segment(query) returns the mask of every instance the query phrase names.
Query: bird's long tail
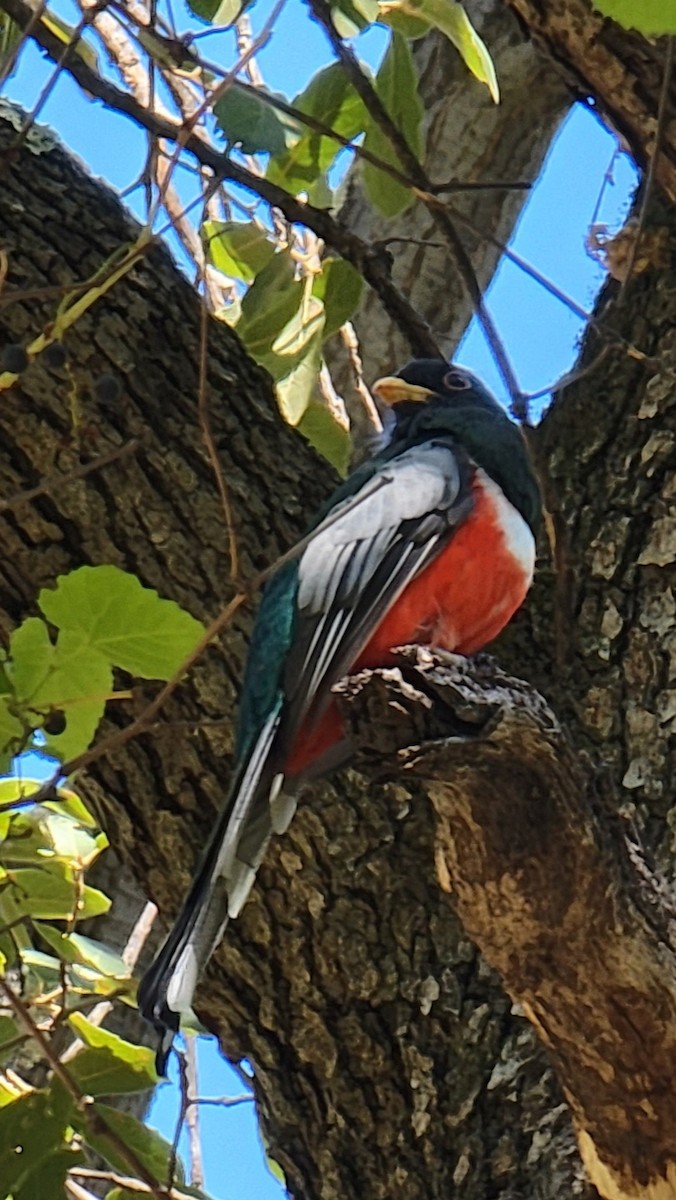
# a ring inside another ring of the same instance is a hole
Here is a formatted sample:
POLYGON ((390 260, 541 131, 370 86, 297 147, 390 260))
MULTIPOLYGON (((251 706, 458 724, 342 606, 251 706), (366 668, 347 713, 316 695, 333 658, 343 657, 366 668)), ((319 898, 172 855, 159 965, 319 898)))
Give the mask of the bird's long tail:
POLYGON ((181 1016, 191 1014, 194 991, 200 974, 221 938, 229 918, 237 916, 249 893, 272 831, 282 832, 293 815, 294 804, 290 797, 274 797, 281 789, 282 775, 276 775, 271 763, 271 754, 278 725, 278 714, 271 714, 248 756, 238 768, 227 802, 218 819, 190 888, 171 931, 139 985, 138 1004, 142 1015, 153 1024, 160 1038, 157 1059, 158 1074, 164 1074, 174 1035, 179 1027, 181 1016))

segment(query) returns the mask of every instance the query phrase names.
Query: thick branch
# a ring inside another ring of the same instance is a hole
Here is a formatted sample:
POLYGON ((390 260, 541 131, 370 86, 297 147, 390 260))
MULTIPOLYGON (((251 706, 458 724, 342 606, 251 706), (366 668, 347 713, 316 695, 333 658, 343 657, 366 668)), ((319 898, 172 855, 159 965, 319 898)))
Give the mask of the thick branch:
POLYGON ((673 1102, 673 1080, 676 1074, 676 957, 667 895, 600 796, 602 784, 588 761, 576 754, 546 703, 531 687, 504 674, 485 656, 474 662, 449 656, 448 661, 407 650, 402 669, 363 674, 345 685, 341 703, 360 747, 358 768, 368 774, 424 778, 437 817, 437 863, 440 885, 453 893, 462 924, 528 1016, 549 1051, 575 1116, 581 1151, 595 1186, 607 1198, 673 1196, 676 1183, 676 1108, 673 1102), (405 749, 384 754, 394 744, 405 749))

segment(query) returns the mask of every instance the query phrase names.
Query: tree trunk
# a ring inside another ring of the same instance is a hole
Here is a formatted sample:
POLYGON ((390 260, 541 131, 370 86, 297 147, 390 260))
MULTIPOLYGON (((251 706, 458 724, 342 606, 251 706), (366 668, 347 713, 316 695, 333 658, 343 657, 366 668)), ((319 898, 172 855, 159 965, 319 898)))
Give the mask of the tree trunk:
MULTIPOLYGON (((500 1198, 594 1196, 584 1177, 567 1105, 546 1054, 456 919, 451 898, 438 881, 440 816, 427 785, 404 774, 381 785, 351 771, 309 792, 288 834, 272 847, 252 899, 213 962, 200 991, 200 1012, 231 1054, 254 1062, 259 1105, 272 1155, 282 1163, 295 1200, 340 1197, 500 1198)), ((600 316, 651 357, 648 365, 617 351, 560 398, 536 438, 561 510, 559 584, 545 560, 526 612, 497 650, 514 673, 543 689, 584 765, 593 774, 600 763, 616 806, 632 806, 662 867, 668 867, 671 823, 674 604, 672 382, 676 293, 668 264, 650 267, 628 290, 622 307, 613 309, 611 287, 600 316)), ((13 504, 3 523, 0 625, 5 633, 32 608, 38 589, 82 562, 117 562, 198 615, 212 615, 231 593, 225 528, 197 417, 198 312, 196 298, 160 248, 76 325, 67 341, 71 376, 33 364, 2 400, 0 489, 8 498, 59 470, 65 479, 32 501, 13 504), (141 447, 83 481, 66 477, 80 459, 125 446, 134 437, 141 447), (123 382, 123 397, 108 408, 95 401, 93 382, 105 370, 123 382), (76 431, 69 396, 74 378, 81 411, 76 431)), ((227 783, 232 751, 232 713, 248 621, 241 617, 169 704, 159 727, 97 766, 85 783, 117 848, 167 914, 174 910, 227 783), (223 727, 198 727, 226 715, 223 727)), ((214 433, 232 498, 245 576, 268 563, 292 541, 331 483, 330 471, 277 416, 267 383, 227 327, 212 324, 209 331, 209 400, 214 433)), ((40 148, 33 138, 4 174, 0 205, 10 287, 28 290, 83 279, 135 231, 111 194, 84 176, 61 150, 40 148)), ((661 1151, 634 1119, 640 1093, 627 1097, 626 1128, 637 1151, 618 1164, 604 1149, 603 1172, 586 1156, 604 1196, 647 1195, 661 1151)), ((55 299, 24 300, 0 310, 4 339, 23 343, 54 316, 55 299)), ((669 214, 653 216, 673 240, 669 214)), ((14 135, 3 125, 4 147, 14 135)))

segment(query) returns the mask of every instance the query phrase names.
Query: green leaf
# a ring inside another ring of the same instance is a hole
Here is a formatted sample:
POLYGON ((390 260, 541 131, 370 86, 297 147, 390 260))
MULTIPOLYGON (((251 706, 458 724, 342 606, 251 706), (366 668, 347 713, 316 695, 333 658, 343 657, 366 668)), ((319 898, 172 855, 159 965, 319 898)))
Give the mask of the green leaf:
POLYGON ((238 333, 250 354, 257 359, 270 352, 273 342, 298 311, 303 300, 303 288, 301 283, 295 279, 295 266, 289 255, 279 251, 258 275, 244 297, 242 303, 242 315, 236 327, 238 333))
POLYGON ((11 1043, 22 1031, 13 1019, 4 1015, 0 1015, 0 1062, 6 1061, 7 1055, 11 1053, 11 1050, 5 1051, 4 1048, 7 1043, 11 1043))
POLYGON ((154 1066, 154 1052, 149 1048, 131 1043, 111 1032, 94 1025, 80 1013, 72 1013, 68 1019, 69 1024, 87 1048, 77 1054, 69 1065, 69 1071, 84 1092, 96 1096, 127 1093, 145 1090, 156 1086, 158 1079, 154 1066))
POLYGON ((99 974, 123 984, 131 981, 131 970, 120 956, 98 941, 77 933, 66 934, 51 926, 35 921, 34 926, 38 933, 55 951, 59 958, 69 963, 74 963, 86 966, 99 974))
POLYGON ((47 618, 62 630, 81 635, 80 654, 100 654, 110 663, 142 678, 170 679, 204 633, 203 625, 174 602, 160 597, 153 589, 143 587, 137 578, 112 565, 95 567, 82 567, 58 579, 56 589, 42 589, 37 602, 47 618))
POLYGON ((315 448, 321 454, 328 460, 343 477, 347 474, 351 447, 349 432, 337 421, 324 403, 315 402, 310 400, 297 426, 299 430, 315 448))
POLYGON ((74 868, 84 869, 92 864, 109 842, 102 832, 95 836, 66 814, 42 805, 35 805, 12 814, 7 841, 3 849, 3 861, 19 865, 26 863, 37 865, 41 862, 58 861, 74 868))
POLYGON ((303 416, 316 386, 321 364, 321 333, 320 331, 308 345, 300 361, 288 374, 276 383, 276 390, 279 406, 285 420, 292 425, 297 425, 303 416))
POLYGON ((376 0, 334 0, 331 6, 333 20, 338 33, 343 38, 353 38, 366 27, 378 19, 378 5, 376 0))
MULTIPOLYGON (((494 102, 499 103, 499 89, 492 59, 485 44, 473 26, 462 5, 456 0, 387 0, 380 5, 382 12, 389 16, 397 14, 411 18, 421 18, 441 31, 455 46, 469 70, 479 81, 487 86, 494 102)), ((629 5, 636 0, 625 0, 629 5)))
MULTIPOLYGON (((368 122, 367 113, 363 102, 350 83, 342 67, 336 63, 318 72, 312 79, 306 89, 292 101, 293 107, 323 123, 345 138, 353 139, 364 130, 368 122)), ((316 194, 318 186, 325 186, 325 175, 341 148, 341 143, 307 128, 302 128, 301 136, 291 147, 271 159, 266 174, 268 179, 294 194, 305 191, 313 203, 321 203, 321 198, 316 194)))
POLYGON ((71 1169, 84 1163, 86 1157, 77 1146, 61 1146, 40 1160, 29 1170, 13 1192, 13 1200, 62 1200, 69 1194, 65 1188, 66 1175, 71 1169))
MULTIPOLYGON (((421 128, 423 108, 418 92, 418 82, 409 45, 401 35, 394 33, 375 82, 376 89, 389 114, 416 155, 420 155, 422 144, 421 128)), ((370 163, 363 162, 363 176, 367 194, 376 207, 386 216, 393 216, 407 208, 414 200, 413 192, 370 163)), ((400 161, 389 140, 375 122, 369 122, 363 146, 381 159, 401 169, 400 161)))
POLYGON ((252 4, 254 0, 188 0, 188 6, 191 12, 204 22, 227 26, 233 24, 244 11, 252 4))
POLYGON ((76 919, 81 920, 100 915, 110 909, 111 901, 100 890, 87 886, 79 889, 71 872, 58 863, 51 867, 42 869, 22 868, 8 870, 0 891, 0 907, 4 924, 8 924, 17 919, 26 916, 38 919, 72 919, 74 910, 76 919))
POLYGON ((312 280, 308 277, 303 284, 303 299, 299 309, 277 336, 272 346, 272 353, 279 356, 289 358, 302 354, 315 336, 322 333, 324 326, 324 304, 312 294, 312 280))
POLYGON ((0 773, 7 773, 10 769, 12 758, 24 748, 27 740, 27 732, 24 726, 10 710, 7 696, 0 694, 0 773))
POLYGON ((52 711, 62 712, 66 722, 65 729, 60 735, 48 737, 44 751, 65 759, 81 752, 90 745, 104 711, 106 698, 112 690, 112 674, 109 662, 79 631, 62 630, 55 645, 51 640, 45 623, 38 618, 29 618, 12 633, 10 641, 11 662, 8 667, 18 700, 33 718, 31 723, 37 728, 52 711))
MULTIPOLYGON (((15 1195, 40 1164, 63 1146, 70 1112, 61 1094, 50 1089, 29 1092, 0 1107, 0 1179, 4 1195, 15 1195)), ((33 1193, 34 1198, 41 1195, 39 1191, 33 1193)))
POLYGON ((264 231, 253 222, 222 222, 210 220, 203 223, 202 232, 209 259, 216 268, 228 276, 238 278, 248 283, 266 266, 275 253, 275 246, 264 231))
POLYGON ((593 7, 605 16, 613 19, 625 29, 636 29, 645 36, 650 37, 676 33, 676 0, 592 0, 593 7))
MULTIPOLYGON (((128 1146, 133 1149, 146 1168, 158 1182, 166 1182, 171 1149, 168 1143, 154 1130, 145 1125, 129 1113, 119 1111, 105 1104, 98 1102, 94 1109, 123 1141, 128 1146)), ((72 1124, 84 1137, 88 1145, 104 1158, 115 1169, 126 1175, 128 1169, 128 1164, 111 1143, 104 1132, 92 1134, 87 1128, 81 1114, 73 1113, 72 1124)), ((177 1164, 177 1179, 180 1184, 184 1177, 180 1160, 177 1164)))
POLYGON ((325 320, 323 335, 325 339, 337 331, 355 313, 360 300, 364 284, 363 278, 349 262, 339 258, 325 258, 322 262, 322 272, 314 279, 313 294, 324 302, 325 320))
MULTIPOLYGON (((58 959, 29 947, 22 950, 20 955, 23 968, 28 980, 27 990, 32 996, 61 987, 62 979, 62 964, 58 959)), ((118 994, 125 986, 125 982, 102 975, 88 967, 72 963, 67 970, 68 1000, 71 1006, 77 1003, 81 995, 95 995, 106 997, 118 994)), ((125 990, 130 999, 136 985, 130 980, 125 990)))
MULTIPOLYGON (((279 154, 301 136, 302 130, 295 119, 265 103, 263 88, 250 91, 232 85, 215 104, 213 111, 219 127, 230 145, 240 147, 244 154, 266 153, 279 154)), ((277 93, 272 93, 282 99, 287 99, 277 93)))

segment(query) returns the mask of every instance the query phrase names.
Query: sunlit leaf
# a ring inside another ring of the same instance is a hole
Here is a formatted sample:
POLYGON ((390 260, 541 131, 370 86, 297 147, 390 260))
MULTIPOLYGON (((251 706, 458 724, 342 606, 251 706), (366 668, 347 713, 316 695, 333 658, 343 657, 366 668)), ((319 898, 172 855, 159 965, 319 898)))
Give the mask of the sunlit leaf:
POLYGON ((94 1025, 80 1013, 72 1013, 68 1019, 70 1026, 87 1047, 76 1055, 69 1065, 69 1071, 84 1093, 96 1096, 127 1093, 145 1090, 155 1086, 158 1080, 154 1065, 154 1052, 147 1047, 134 1044, 105 1029, 94 1025))
POLYGON ((253 0, 188 0, 188 7, 193 14, 205 22, 225 26, 233 24, 244 11, 253 4, 253 0))
POLYGON ((80 753, 90 745, 104 711, 106 699, 112 689, 112 673, 109 661, 81 631, 61 630, 55 644, 50 638, 45 622, 37 618, 28 618, 13 633, 10 640, 11 661, 8 671, 19 701, 29 711, 43 716, 35 716, 33 722, 38 728, 51 711, 56 711, 63 715, 65 726, 61 734, 48 738, 45 752, 64 758, 80 753))
MULTIPOLYGON (((123 988, 127 997, 131 997, 135 989, 131 980, 126 987, 125 982, 104 975, 86 966, 73 963, 69 965, 66 972, 69 1002, 74 1006, 80 996, 93 994, 104 997, 118 994, 123 988)), ((62 986, 62 964, 59 959, 30 947, 21 951, 21 961, 27 982, 26 987, 29 995, 34 996, 43 991, 51 991, 62 986)))
POLYGON ((250 91, 234 86, 229 88, 214 106, 213 111, 219 127, 230 145, 240 147, 244 154, 262 153, 279 154, 300 137, 302 130, 295 119, 264 102, 264 91, 258 89, 250 91))
POLYGON ((343 476, 347 475, 351 445, 349 433, 335 418, 325 404, 310 400, 298 424, 297 428, 310 442, 335 468, 343 476))
POLYGON ((9 771, 13 756, 22 749, 26 738, 26 731, 21 723, 10 710, 8 703, 8 697, 0 694, 0 774, 9 771))
POLYGON ((80 36, 76 36, 76 27, 71 25, 50 9, 41 13, 40 22, 46 29, 66 47, 73 51, 93 70, 99 70, 99 60, 95 50, 80 36))
POLYGON ((324 338, 331 336, 351 317, 358 307, 364 284, 363 278, 350 263, 343 259, 335 258, 327 258, 322 261, 322 272, 314 279, 313 294, 323 301, 325 311, 324 338))
MULTIPOLYGON (((158 1181, 165 1181, 167 1177, 171 1148, 166 1140, 131 1114, 119 1111, 99 1101, 95 1106, 95 1112, 100 1115, 126 1145, 132 1148, 146 1168, 158 1181)), ((72 1119, 73 1126, 85 1136, 88 1145, 104 1158, 113 1168, 126 1174, 129 1165, 103 1131, 93 1134, 88 1130, 81 1114, 75 1112, 72 1119)), ((178 1183, 182 1182, 184 1173, 179 1159, 176 1174, 178 1183)))
MULTIPOLYGON (((408 42, 395 32, 392 37, 387 53, 376 78, 376 89, 389 114, 416 155, 421 153, 423 107, 418 92, 418 82, 408 42)), ((363 168, 364 183, 369 197, 379 210, 387 216, 393 216, 407 208, 414 201, 412 191, 372 164, 364 161, 363 168)), ((401 163, 389 140, 377 124, 371 120, 367 128, 364 146, 379 158, 402 170, 401 163)))
POLYGON ((228 276, 237 278, 250 283, 272 258, 275 252, 274 244, 263 230, 253 222, 222 222, 209 220, 203 223, 202 232, 209 259, 216 268, 228 276))
MULTIPOLYGON (((487 86, 494 102, 499 103, 499 90, 494 65, 487 47, 473 26, 462 4, 454 0, 383 0, 380 6, 382 12, 390 16, 395 13, 412 18, 422 18, 431 25, 439 29, 454 45, 468 68, 479 81, 487 86)), ((630 4, 634 0, 625 0, 630 4)))
POLYGON ((101 654, 112 664, 144 678, 169 679, 194 647, 205 630, 201 623, 171 600, 163 599, 152 589, 143 587, 137 578, 112 565, 82 567, 58 579, 56 589, 43 589, 37 600, 46 617, 63 631, 81 634, 83 647, 101 654))
POLYGON ((68 962, 87 966, 99 974, 124 983, 132 978, 130 969, 121 957, 102 943, 78 933, 63 933, 54 927, 35 921, 33 925, 40 935, 55 951, 59 957, 68 962))
POLYGON ((56 865, 39 869, 27 867, 8 870, 0 892, 0 905, 5 924, 28 915, 37 919, 60 919, 69 920, 74 916, 79 920, 99 915, 109 910, 111 901, 100 891, 87 885, 79 889, 69 869, 56 865))
POLYGON ((378 14, 378 5, 376 0, 333 0, 331 6, 333 22, 340 36, 344 38, 353 38, 367 26, 377 20, 378 14))
POLYGON ((295 266, 289 255, 279 251, 257 276, 242 301, 242 315, 236 329, 252 357, 258 358, 271 351, 272 343, 300 308, 303 297, 303 287, 295 277, 295 266))
POLYGON ((613 19, 625 29, 636 29, 645 36, 652 37, 676 33, 676 0, 592 0, 593 7, 605 16, 613 19))
POLYGON ((295 425, 301 420, 316 387, 321 363, 321 332, 313 338, 306 348, 301 359, 291 372, 276 383, 277 399, 283 416, 289 424, 295 425))
POLYGON ((90 866, 109 842, 103 833, 94 834, 67 815, 42 805, 35 805, 12 814, 7 844, 3 847, 3 861, 19 864, 43 861, 59 861, 74 867, 84 868, 90 866))
MULTIPOLYGON (((365 129, 367 122, 366 109, 340 64, 333 64, 317 73, 304 90, 292 101, 293 107, 321 122, 345 138, 353 139, 365 129)), ((324 184, 324 176, 341 148, 340 142, 304 127, 298 140, 281 154, 271 159, 266 173, 269 179, 295 194, 305 190, 314 204, 320 201, 315 191, 318 183, 324 184)))
POLYGON ((304 351, 313 337, 322 332, 324 325, 324 304, 311 293, 311 279, 304 282, 309 283, 310 287, 304 286, 303 301, 298 311, 280 332, 272 345, 273 354, 286 357, 295 356, 304 351))

